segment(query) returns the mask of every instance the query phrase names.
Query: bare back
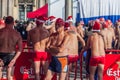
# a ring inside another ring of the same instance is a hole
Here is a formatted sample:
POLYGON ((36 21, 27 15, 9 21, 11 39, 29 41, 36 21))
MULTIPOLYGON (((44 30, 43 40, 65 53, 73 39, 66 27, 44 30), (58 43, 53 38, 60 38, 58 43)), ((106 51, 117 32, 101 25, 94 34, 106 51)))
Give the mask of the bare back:
POLYGON ((69 34, 70 38, 68 46, 69 50, 69 53, 68 51, 69 55, 78 55, 78 41, 76 32, 72 31, 68 31, 67 33, 69 34))
POLYGON ((45 51, 47 40, 48 42, 49 33, 46 29, 41 27, 42 28, 37 27, 35 28, 29 32, 28 39, 29 43, 31 41, 33 44, 34 51, 45 51))
POLYGON ((105 56, 104 43, 102 36, 97 33, 94 33, 90 36, 89 41, 89 45, 91 49, 91 57, 101 56, 105 56))
MULTIPOLYGON (((5 28, 2 29, 0 29, 0 35, 1 33, 0 38, 0 52, 8 53, 12 53, 16 51, 16 46, 17 44, 19 49, 17 50, 22 51, 22 40, 21 36, 18 32, 13 29, 5 28)), ((7 27, 7 26, 6 25, 6 27, 7 27)))
POLYGON ((78 27, 77 26, 77 31, 82 38, 84 38, 84 32, 82 28, 78 27))
POLYGON ((115 35, 111 30, 107 29, 106 30, 102 30, 101 34, 102 33, 103 34, 105 42, 105 49, 111 49, 112 47, 112 42, 114 38, 115 35))

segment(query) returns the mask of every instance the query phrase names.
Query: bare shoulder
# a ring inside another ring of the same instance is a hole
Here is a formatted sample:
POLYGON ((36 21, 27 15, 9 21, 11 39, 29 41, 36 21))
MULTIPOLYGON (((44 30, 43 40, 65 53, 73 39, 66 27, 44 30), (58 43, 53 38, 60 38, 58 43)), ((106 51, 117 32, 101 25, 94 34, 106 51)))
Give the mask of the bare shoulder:
POLYGON ((18 32, 18 31, 13 29, 12 31, 13 35, 15 35, 20 36, 20 32, 18 32))
POLYGON ((65 38, 68 37, 66 38, 70 37, 70 33, 66 32, 65 33, 65 38))

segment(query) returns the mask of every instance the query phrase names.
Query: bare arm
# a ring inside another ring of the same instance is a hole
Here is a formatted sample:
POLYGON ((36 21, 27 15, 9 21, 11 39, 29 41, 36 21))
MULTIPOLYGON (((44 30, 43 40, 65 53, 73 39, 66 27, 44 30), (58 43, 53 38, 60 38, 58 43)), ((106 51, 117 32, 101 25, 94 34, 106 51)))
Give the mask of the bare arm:
POLYGON ((45 29, 50 29, 55 26, 55 22, 54 22, 50 25, 45 25, 44 23, 43 27, 47 28, 45 29))
POLYGON ((31 44, 30 32, 28 32, 27 41, 27 45, 30 46, 31 46, 32 42, 31 44))
POLYGON ((87 43, 85 47, 84 51, 88 50, 90 47, 90 40, 91 36, 89 36, 87 42, 87 43))
POLYGON ((78 40, 80 41, 83 47, 85 47, 85 42, 83 38, 77 33, 76 32, 78 40))
POLYGON ((46 48, 48 49, 50 47, 51 41, 51 37, 50 37, 48 38, 47 39, 46 48))
POLYGON ((9 64, 8 67, 12 67, 13 66, 20 55, 22 51, 22 39, 20 35, 19 34, 19 38, 17 43, 18 47, 18 51, 17 49, 16 53, 14 57, 9 64))
POLYGON ((61 52, 65 50, 66 49, 70 39, 69 35, 66 35, 64 38, 64 39, 62 43, 58 48, 59 52, 61 52))

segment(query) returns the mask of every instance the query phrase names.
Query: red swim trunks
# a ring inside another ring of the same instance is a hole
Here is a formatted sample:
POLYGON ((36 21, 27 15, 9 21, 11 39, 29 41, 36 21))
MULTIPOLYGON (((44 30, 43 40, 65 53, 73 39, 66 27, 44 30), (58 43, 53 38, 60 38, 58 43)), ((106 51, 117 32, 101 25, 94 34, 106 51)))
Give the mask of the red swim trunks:
POLYGON ((33 56, 34 60, 35 61, 47 61, 47 52, 42 52, 36 51, 34 54, 34 58, 33 56))
POLYGON ((69 55, 68 58, 69 63, 72 63, 78 61, 79 56, 77 55, 69 55))
POLYGON ((98 66, 98 64, 105 64, 105 56, 101 56, 97 57, 91 57, 90 60, 90 66, 98 66))

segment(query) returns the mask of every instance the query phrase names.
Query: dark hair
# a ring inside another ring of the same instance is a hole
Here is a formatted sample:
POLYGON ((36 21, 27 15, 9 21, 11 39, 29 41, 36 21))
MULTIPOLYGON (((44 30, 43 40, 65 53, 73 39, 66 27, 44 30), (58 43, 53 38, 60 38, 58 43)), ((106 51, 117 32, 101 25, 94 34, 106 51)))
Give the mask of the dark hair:
POLYGON ((12 16, 8 16, 7 18, 6 16, 5 22, 6 24, 10 24, 14 22, 14 18, 12 16))
POLYGON ((76 27, 79 26, 80 22, 76 22, 75 25, 76 27))

